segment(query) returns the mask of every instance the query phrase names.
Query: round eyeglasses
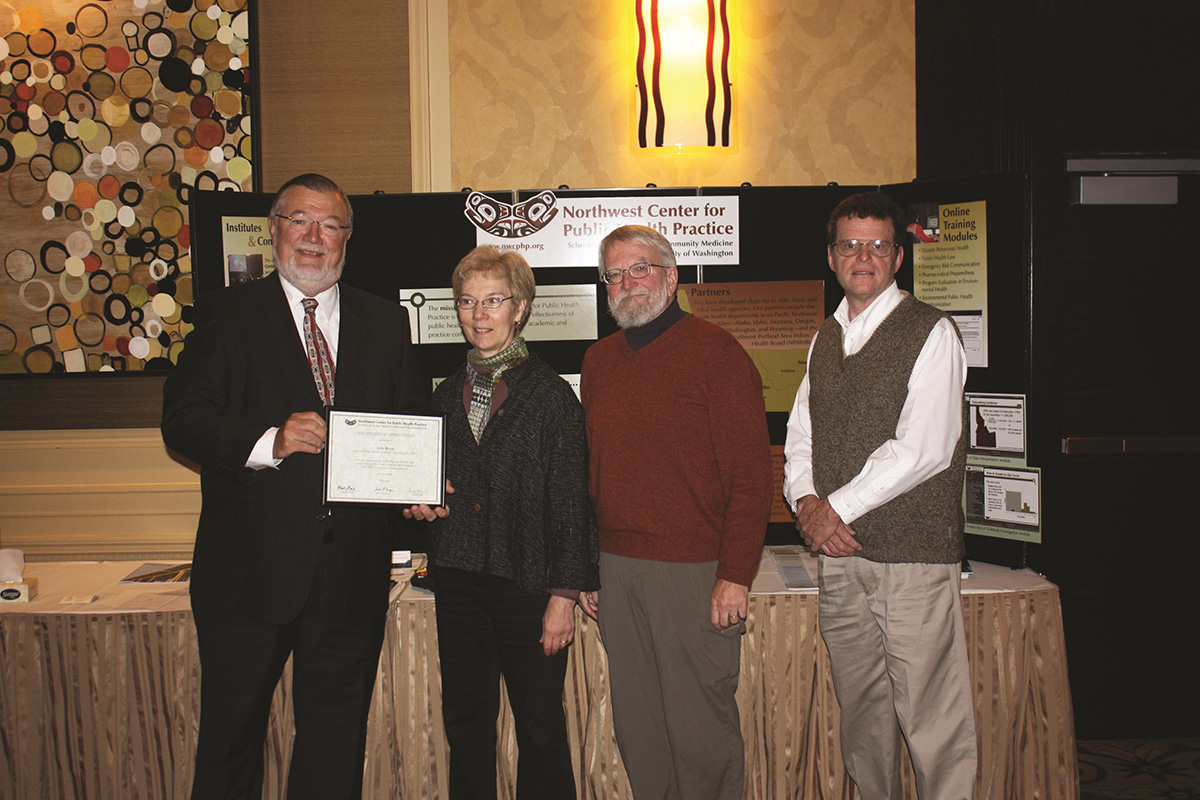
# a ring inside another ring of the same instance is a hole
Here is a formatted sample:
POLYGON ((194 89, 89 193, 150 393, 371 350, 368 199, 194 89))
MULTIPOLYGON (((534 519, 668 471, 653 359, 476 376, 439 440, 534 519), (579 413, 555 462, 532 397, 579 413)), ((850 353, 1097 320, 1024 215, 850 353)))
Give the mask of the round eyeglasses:
POLYGON ((899 245, 889 241, 880 239, 870 240, 847 239, 835 242, 832 246, 837 254, 844 257, 856 257, 863 249, 870 256, 881 258, 890 256, 899 245))
POLYGON ((306 235, 313 225, 317 225, 321 234, 328 237, 336 237, 350 229, 350 225, 342 225, 331 219, 321 221, 309 219, 299 214, 292 216, 275 214, 276 218, 284 221, 284 229, 289 232, 301 235, 306 235))
POLYGON ((626 274, 631 278, 637 279, 644 278, 650 275, 653 268, 668 269, 664 265, 652 264, 645 262, 638 262, 625 269, 610 269, 601 273, 601 279, 605 284, 612 285, 620 284, 623 280, 626 274))
POLYGON ((502 296, 491 296, 481 300, 471 297, 464 297, 456 298, 455 303, 456 308, 460 310, 469 310, 473 309, 478 305, 488 310, 495 310, 501 307, 502 303, 507 300, 511 300, 515 296, 500 297, 502 296))

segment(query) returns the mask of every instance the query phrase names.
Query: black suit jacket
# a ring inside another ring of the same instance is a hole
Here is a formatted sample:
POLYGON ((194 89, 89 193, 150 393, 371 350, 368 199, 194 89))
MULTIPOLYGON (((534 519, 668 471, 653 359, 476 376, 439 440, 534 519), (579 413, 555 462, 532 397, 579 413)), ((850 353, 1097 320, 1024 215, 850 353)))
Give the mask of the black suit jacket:
MULTIPOLYGON (((193 326, 178 364, 165 383, 162 431, 166 445, 201 465, 202 508, 195 546, 191 589, 193 606, 200 611, 242 613, 272 624, 288 623, 300 613, 315 574, 326 530, 331 524, 348 607, 353 617, 365 619, 386 605, 390 563, 390 513, 380 508, 361 506, 322 506, 323 455, 292 454, 277 469, 249 470, 244 466, 257 440, 270 426, 281 426, 293 412, 324 410, 278 275, 208 294, 195 303, 193 326)), ((340 326, 336 378, 336 405, 353 410, 425 413, 427 397, 409 340, 407 312, 399 305, 342 284, 340 291, 340 326)))

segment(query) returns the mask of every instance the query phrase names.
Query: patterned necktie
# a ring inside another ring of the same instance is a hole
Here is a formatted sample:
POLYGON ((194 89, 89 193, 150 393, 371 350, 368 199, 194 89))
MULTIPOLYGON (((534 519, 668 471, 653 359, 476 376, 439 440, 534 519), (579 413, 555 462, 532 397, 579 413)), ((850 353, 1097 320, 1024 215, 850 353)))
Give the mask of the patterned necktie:
POLYGON ((324 337, 316 322, 315 313, 319 302, 313 298, 305 298, 302 303, 305 312, 304 323, 304 336, 308 358, 317 390, 326 406, 332 407, 334 403, 335 366, 324 337))

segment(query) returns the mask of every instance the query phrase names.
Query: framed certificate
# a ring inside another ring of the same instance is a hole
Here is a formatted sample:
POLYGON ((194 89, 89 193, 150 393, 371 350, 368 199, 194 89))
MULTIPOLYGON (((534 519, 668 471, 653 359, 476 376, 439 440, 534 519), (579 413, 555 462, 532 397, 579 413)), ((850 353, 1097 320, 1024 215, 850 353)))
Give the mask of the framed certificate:
POLYGON ((445 431, 443 417, 328 409, 327 425, 324 502, 331 503, 385 504, 410 505, 419 504, 440 505, 444 503, 445 473, 445 431))

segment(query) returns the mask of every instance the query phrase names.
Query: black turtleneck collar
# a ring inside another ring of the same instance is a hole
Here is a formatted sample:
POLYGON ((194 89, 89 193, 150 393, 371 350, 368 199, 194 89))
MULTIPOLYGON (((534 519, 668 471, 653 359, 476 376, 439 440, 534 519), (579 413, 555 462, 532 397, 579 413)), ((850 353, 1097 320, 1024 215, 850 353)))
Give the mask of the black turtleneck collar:
POLYGON ((667 307, 659 316, 642 326, 624 329, 626 340, 631 349, 638 350, 652 342, 676 323, 684 318, 686 314, 679 305, 676 298, 672 297, 671 303, 667 307))

